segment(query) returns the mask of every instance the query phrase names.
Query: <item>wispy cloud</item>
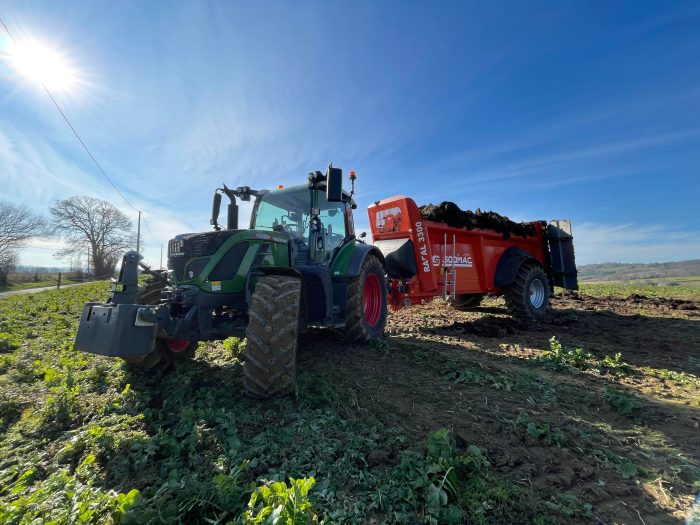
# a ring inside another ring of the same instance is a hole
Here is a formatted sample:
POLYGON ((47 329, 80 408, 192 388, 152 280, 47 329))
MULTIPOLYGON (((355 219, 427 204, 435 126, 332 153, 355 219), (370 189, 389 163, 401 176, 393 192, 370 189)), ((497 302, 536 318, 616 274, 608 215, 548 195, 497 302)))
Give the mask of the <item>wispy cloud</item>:
POLYGON ((611 225, 587 222, 574 227, 574 241, 577 264, 583 264, 605 262, 664 262, 700 258, 700 231, 685 232, 671 229, 663 225, 643 225, 635 224, 611 225))

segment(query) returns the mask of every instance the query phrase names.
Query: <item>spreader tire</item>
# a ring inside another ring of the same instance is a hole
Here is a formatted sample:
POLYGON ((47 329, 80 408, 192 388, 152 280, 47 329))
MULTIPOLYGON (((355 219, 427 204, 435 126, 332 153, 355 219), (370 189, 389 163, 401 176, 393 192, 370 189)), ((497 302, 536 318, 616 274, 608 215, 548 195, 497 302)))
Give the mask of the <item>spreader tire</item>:
POLYGON ((345 332, 348 339, 355 342, 365 343, 371 340, 382 338, 387 318, 387 290, 384 266, 375 255, 367 255, 363 263, 358 277, 349 280, 347 289, 346 318, 346 327, 345 332))
POLYGON ((461 311, 467 311, 472 310, 479 306, 484 298, 484 294, 463 294, 458 296, 453 302, 454 308, 461 311))
POLYGON ((257 281, 248 312, 249 320, 246 332, 247 341, 244 354, 244 382, 246 394, 255 398, 266 398, 288 394, 294 386, 301 289, 301 282, 298 278, 280 275, 261 276, 257 281))
POLYGON ((545 315, 549 306, 550 290, 548 279, 541 267, 532 263, 526 263, 520 267, 513 282, 505 291, 505 299, 508 310, 514 316, 526 319, 538 319, 545 315))

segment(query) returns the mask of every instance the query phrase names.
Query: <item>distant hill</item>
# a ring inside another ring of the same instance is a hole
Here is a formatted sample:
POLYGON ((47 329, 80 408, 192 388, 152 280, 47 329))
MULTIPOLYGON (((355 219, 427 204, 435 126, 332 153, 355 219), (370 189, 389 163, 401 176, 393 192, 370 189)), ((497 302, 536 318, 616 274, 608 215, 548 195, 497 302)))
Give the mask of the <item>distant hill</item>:
POLYGON ((695 259, 679 262, 657 263, 644 264, 640 263, 609 263, 582 265, 578 267, 578 277, 580 281, 637 281, 642 280, 665 279, 675 277, 700 276, 700 259, 695 259))

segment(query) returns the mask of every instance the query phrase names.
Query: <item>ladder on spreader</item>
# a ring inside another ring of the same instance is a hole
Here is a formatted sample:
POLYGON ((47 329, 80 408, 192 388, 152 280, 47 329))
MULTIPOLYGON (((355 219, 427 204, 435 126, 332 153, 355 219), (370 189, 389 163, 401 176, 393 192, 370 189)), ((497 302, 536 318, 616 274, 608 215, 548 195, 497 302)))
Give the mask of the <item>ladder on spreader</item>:
POLYGON ((452 240, 450 261, 448 264, 448 234, 445 232, 443 240, 442 275, 443 273, 443 299, 446 300, 447 298, 456 299, 456 241, 455 234, 452 234, 452 240))

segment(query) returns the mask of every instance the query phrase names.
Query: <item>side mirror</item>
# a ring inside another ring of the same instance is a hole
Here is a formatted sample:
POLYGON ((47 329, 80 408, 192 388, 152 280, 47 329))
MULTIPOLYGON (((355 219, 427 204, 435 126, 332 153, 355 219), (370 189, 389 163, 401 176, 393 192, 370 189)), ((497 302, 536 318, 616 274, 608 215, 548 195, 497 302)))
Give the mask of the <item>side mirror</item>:
POLYGON ((330 163, 326 171, 326 200, 329 202, 342 202, 342 170, 338 168, 333 168, 330 163))
POLYGON ((218 230, 218 224, 217 220, 219 215, 222 198, 220 193, 216 192, 213 197, 212 210, 212 217, 210 220, 210 224, 214 226, 218 230))
POLYGON ((366 238, 368 233, 363 231, 360 235, 359 237, 362 239, 366 238))

